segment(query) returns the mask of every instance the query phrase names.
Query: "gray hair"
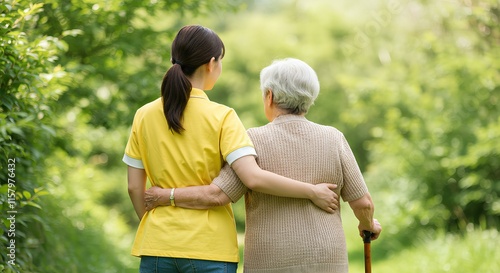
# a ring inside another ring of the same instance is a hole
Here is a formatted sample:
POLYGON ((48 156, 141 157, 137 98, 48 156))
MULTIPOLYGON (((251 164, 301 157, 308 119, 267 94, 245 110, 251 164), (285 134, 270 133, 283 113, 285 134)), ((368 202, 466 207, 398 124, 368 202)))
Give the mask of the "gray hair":
POLYGON ((307 113, 308 109, 313 104, 319 93, 320 86, 318 78, 314 70, 307 64, 300 60, 292 58, 287 58, 280 60, 276 60, 270 65, 264 68, 260 74, 260 87, 265 97, 271 89, 273 96, 273 101, 275 105, 281 109, 285 110, 291 114, 300 114, 307 113))

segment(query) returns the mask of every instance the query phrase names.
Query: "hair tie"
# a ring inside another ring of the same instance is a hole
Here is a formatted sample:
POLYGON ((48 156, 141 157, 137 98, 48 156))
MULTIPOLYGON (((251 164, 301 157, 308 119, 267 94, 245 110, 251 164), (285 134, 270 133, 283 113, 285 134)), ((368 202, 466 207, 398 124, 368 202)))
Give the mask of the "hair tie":
POLYGON ((172 61, 174 65, 177 64, 181 66, 182 68, 183 64, 181 62, 175 59, 172 60, 174 61, 172 61))

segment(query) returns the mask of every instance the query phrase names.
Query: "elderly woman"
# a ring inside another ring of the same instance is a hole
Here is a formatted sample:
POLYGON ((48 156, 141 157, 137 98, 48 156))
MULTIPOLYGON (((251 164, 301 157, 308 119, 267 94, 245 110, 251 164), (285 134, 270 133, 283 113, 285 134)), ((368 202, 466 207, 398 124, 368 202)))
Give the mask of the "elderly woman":
MULTIPOLYGON (((305 115, 319 93, 319 83, 316 74, 312 68, 302 61, 290 58, 276 61, 261 71, 260 78, 263 95, 265 114, 270 123, 261 127, 249 129, 248 133, 253 142, 258 155, 257 162, 262 169, 301 181, 316 184, 327 181, 337 185, 336 192, 344 201, 348 202, 359 222, 358 228, 362 237, 362 230, 371 231, 375 240, 381 232, 381 227, 377 220, 373 219, 374 206, 366 185, 354 156, 343 134, 338 130, 332 127, 320 125, 307 120, 305 115)), ((348 272, 348 262, 345 238, 339 210, 332 214, 326 213, 305 199, 290 198, 268 195, 247 189, 230 167, 225 166, 219 175, 210 186, 183 188, 176 191, 175 202, 177 206, 201 209, 236 201, 244 195, 246 199, 246 228, 244 262, 244 271, 249 273, 314 272, 348 272)), ((152 188, 146 192, 147 210, 159 205, 169 205, 168 189, 152 188)))

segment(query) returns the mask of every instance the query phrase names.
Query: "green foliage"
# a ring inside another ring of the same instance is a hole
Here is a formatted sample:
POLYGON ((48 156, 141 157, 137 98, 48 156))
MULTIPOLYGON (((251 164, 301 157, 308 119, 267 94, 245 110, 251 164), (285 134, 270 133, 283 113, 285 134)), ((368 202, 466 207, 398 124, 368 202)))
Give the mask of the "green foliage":
MULTIPOLYGON (((9 0, 0 3, 0 124, 0 198, 2 226, 1 248, 8 247, 9 178, 15 179, 16 227, 16 266, 6 270, 28 272, 124 272, 136 267, 137 260, 128 255, 137 220, 126 192, 125 168, 121 160, 133 114, 138 107, 158 97, 161 78, 170 65, 169 47, 173 37, 181 25, 199 23, 212 28, 223 38, 227 49, 222 76, 213 91, 207 92, 211 99, 234 107, 247 127, 266 124, 258 80, 260 70, 277 58, 294 57, 307 61, 317 72, 322 86, 319 98, 308 114, 309 120, 337 127, 345 133, 356 155, 376 203, 376 216, 384 225, 384 234, 377 243, 380 257, 396 263, 390 256, 416 238, 437 238, 436 248, 460 237, 440 234, 445 231, 468 233, 471 229, 500 229, 500 153, 498 143, 500 136, 500 96, 499 1, 376 1, 360 4, 350 1, 203 1, 199 0, 153 1, 129 0, 103 1, 73 1, 47 0, 42 3, 9 0), (246 5, 248 10, 233 13, 246 5)), ((476 252, 485 252, 490 247, 482 236, 495 240, 497 235, 475 231, 456 246, 469 247, 472 241, 481 242, 476 252)), ((242 201, 234 206, 240 231, 244 222, 244 210, 242 201)), ((10 258, 2 251, 2 268, 10 258)))
POLYGON ((33 4, 21 8, 18 2, 0 4, 1 11, 0 64, 2 68, 0 86, 0 180, 2 184, 0 198, 2 226, 1 246, 2 250, 1 255, 2 266, 6 267, 7 272, 17 271, 32 267, 33 254, 30 249, 37 237, 30 232, 34 226, 46 221, 37 216, 41 208, 39 197, 48 194, 43 187, 43 158, 49 151, 55 130, 50 126, 51 114, 51 102, 64 90, 57 84, 57 79, 65 74, 61 67, 54 64, 58 54, 65 48, 64 44, 56 38, 42 35, 30 38, 27 33, 32 27, 41 11, 42 4, 33 4))
POLYGON ((102 3, 94 1, 68 1, 50 0, 45 2, 44 11, 40 16, 40 21, 45 23, 37 26, 40 33, 51 33, 56 37, 62 36, 69 49, 61 58, 60 63, 72 73, 70 91, 64 94, 59 100, 63 112, 67 110, 66 105, 72 105, 89 119, 84 121, 91 126, 112 129, 118 126, 128 126, 136 109, 135 105, 145 104, 160 95, 159 86, 162 76, 168 68, 169 62, 170 41, 181 26, 180 19, 184 16, 194 16, 198 14, 206 14, 213 11, 234 10, 242 4, 238 1, 205 1, 197 0, 157 1, 127 0, 102 3))
MULTIPOLYGON (((373 124, 369 130, 373 138, 368 142, 372 164, 368 173, 369 180, 377 181, 386 191, 385 199, 392 199, 391 208, 395 214, 400 215, 408 227, 405 231, 411 234, 428 231, 424 227, 466 232, 468 225, 486 228, 500 228, 500 218, 498 198, 500 191, 498 182, 500 178, 498 157, 500 153, 497 143, 500 136, 498 129, 500 110, 499 100, 500 64, 497 60, 500 56, 499 49, 491 44, 492 40, 497 39, 500 32, 498 25, 493 27, 487 34, 477 32, 474 17, 486 15, 467 5, 435 3, 426 8, 447 11, 434 21, 423 14, 416 15, 431 21, 424 29, 414 29, 418 36, 397 39, 415 58, 401 55, 394 49, 394 59, 402 59, 385 65, 387 72, 377 77, 381 81, 373 83, 372 87, 361 97, 360 107, 369 109, 375 107, 382 109, 379 114, 383 119, 366 116, 364 122, 373 124), (404 83, 403 85, 387 85, 393 81, 404 83), (400 195, 391 197, 396 192, 400 195)), ((498 16, 498 5, 486 6, 490 17, 498 16)), ((395 228, 390 232, 403 234, 395 228)))
MULTIPOLYGON (((38 233, 37 238, 40 242, 38 246, 32 250, 33 256, 34 272, 126 272, 134 260, 129 259, 128 250, 125 254, 123 249, 129 247, 132 241, 132 235, 120 214, 123 213, 116 206, 101 203, 104 192, 109 190, 110 184, 104 183, 110 177, 115 176, 117 180, 125 180, 125 174, 114 173, 107 173, 103 170, 99 170, 99 165, 94 162, 87 164, 80 157, 68 158, 62 150, 57 150, 51 157, 51 165, 46 168, 46 175, 53 181, 47 187, 51 198, 44 199, 42 203, 43 210, 39 214, 40 218, 45 219, 41 225, 33 227, 32 232, 38 233), (69 183, 69 181, 79 181, 76 183, 69 183)), ((126 188, 121 190, 113 189, 119 196, 126 194, 126 188)), ((117 199, 126 200, 124 195, 117 199)))
POLYGON ((9 218, 16 208, 15 261, 2 250, 0 269, 11 272, 123 272, 134 263, 128 259, 131 233, 127 224, 136 227, 137 221, 127 198, 123 168, 120 161, 131 117, 137 107, 129 105, 142 104, 159 95, 158 84, 168 59, 159 57, 168 53, 168 38, 173 36, 178 27, 175 22, 180 15, 173 16, 171 12, 186 16, 205 14, 212 11, 234 10, 242 4, 237 1, 112 1, 105 3, 93 1, 64 1, 48 0, 41 3, 14 0, 1 3, 0 30, 1 99, 0 120, 1 187, 2 227, 1 248, 9 250, 12 226, 9 218), (150 21, 151 16, 167 16, 168 20, 160 23, 150 21), (88 173, 98 173, 97 183, 94 176, 88 173), (117 192, 115 184, 124 190, 117 192))

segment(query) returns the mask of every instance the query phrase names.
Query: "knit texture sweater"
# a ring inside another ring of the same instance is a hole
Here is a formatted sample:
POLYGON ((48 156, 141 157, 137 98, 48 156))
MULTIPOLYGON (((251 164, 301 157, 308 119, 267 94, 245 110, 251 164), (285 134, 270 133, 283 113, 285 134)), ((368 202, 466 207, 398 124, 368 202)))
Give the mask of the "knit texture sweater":
MULTIPOLYGON (((348 272, 348 262, 344 231, 342 225, 340 209, 332 215, 315 206, 310 200, 302 199, 278 197, 248 190, 229 167, 225 166, 219 176, 214 182, 235 202, 245 194, 246 204, 246 226, 244 260, 244 273, 279 273, 288 272, 341 273, 348 272)), ((354 156, 343 134, 335 128, 321 125, 308 121, 305 117, 296 115, 285 115, 277 118, 272 122, 264 126, 247 130, 258 153, 257 162, 261 168, 287 177, 312 184, 325 183, 333 183, 338 185, 336 192, 346 202, 360 198, 368 192, 366 185, 354 156)))

